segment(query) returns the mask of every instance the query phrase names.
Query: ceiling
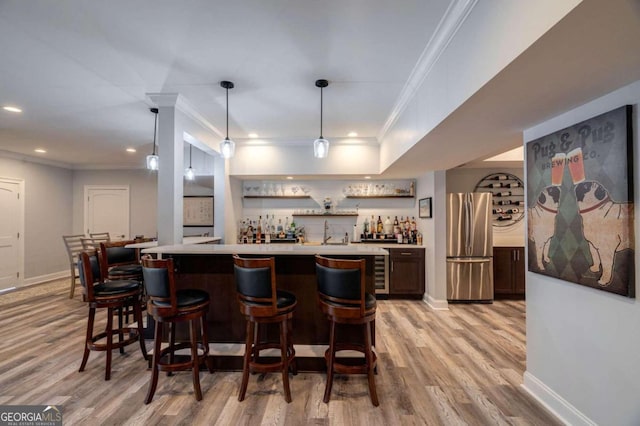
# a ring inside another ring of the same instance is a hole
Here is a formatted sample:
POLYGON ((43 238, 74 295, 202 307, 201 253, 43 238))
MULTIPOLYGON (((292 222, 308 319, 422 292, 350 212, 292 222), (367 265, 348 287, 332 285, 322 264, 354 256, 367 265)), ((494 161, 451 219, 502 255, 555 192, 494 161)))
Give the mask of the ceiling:
MULTIPOLYGON (((34 148, 47 149, 42 158, 68 168, 144 167, 144 156, 152 151, 153 118, 147 93, 177 92, 223 135, 225 128, 225 92, 218 83, 230 79, 237 86, 229 92, 229 135, 238 140, 255 131, 260 137, 278 140, 315 139, 319 134, 319 92, 314 80, 325 77, 331 83, 324 91, 324 137, 341 138, 355 130, 359 137, 375 139, 387 121, 416 63, 453 0, 402 0, 400 8, 398 0, 255 0, 229 1, 195 0, 179 2, 149 0, 96 2, 35 0, 31 1, 0 1, 0 105, 18 105, 24 112, 17 115, 0 110, 0 150, 16 155, 35 157, 34 148), (137 154, 125 153, 127 147, 137 148, 137 154)), ((414 177, 426 171, 455 167, 475 159, 486 158, 522 144, 522 130, 640 78, 640 57, 636 41, 640 40, 640 8, 637 0, 585 1, 384 171, 388 177, 414 177), (458 149, 450 149, 454 140, 458 149)))

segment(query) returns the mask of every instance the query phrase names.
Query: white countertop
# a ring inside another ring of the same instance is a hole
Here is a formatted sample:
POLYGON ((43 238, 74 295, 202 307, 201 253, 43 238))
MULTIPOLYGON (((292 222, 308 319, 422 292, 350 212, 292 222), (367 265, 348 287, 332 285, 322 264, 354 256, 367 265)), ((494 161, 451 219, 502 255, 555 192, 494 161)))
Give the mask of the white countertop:
POLYGON ((183 244, 179 245, 169 245, 143 249, 141 253, 168 254, 254 254, 277 255, 313 255, 317 254, 324 255, 388 255, 388 251, 376 245, 361 244, 339 245, 312 245, 290 244, 232 244, 228 245, 214 244, 183 244))
MULTIPOLYGON (((189 245, 190 244, 204 244, 219 241, 221 240, 221 237, 183 237, 183 244, 189 245)), ((157 241, 150 241, 146 242, 129 244, 124 247, 129 248, 134 248, 145 249, 150 248, 157 247, 158 243, 157 241)))
POLYGON ((387 249, 410 249, 412 248, 423 249, 427 248, 424 245, 410 244, 384 243, 367 243, 353 242, 350 244, 354 245, 371 246, 379 247, 387 249))

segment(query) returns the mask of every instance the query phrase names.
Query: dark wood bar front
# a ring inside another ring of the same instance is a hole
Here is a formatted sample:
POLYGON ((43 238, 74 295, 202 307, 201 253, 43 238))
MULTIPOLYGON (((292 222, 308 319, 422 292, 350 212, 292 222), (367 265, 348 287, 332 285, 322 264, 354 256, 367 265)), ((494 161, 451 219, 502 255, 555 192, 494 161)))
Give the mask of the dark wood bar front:
MULTIPOLYGON (((232 253, 237 252, 245 257, 275 257, 278 289, 285 290, 295 294, 298 303, 293 318, 293 336, 299 370, 305 371, 322 371, 325 367, 323 356, 329 341, 329 327, 317 304, 315 262, 315 253, 334 258, 366 258, 366 284, 368 292, 374 293, 374 255, 387 254, 383 249, 371 248, 363 251, 347 245, 340 249, 315 247, 296 246, 294 251, 288 248, 283 255, 280 249, 240 246, 215 246, 211 249, 200 249, 196 252, 185 249, 190 246, 159 247, 147 251, 166 257, 173 257, 176 269, 176 280, 179 288, 197 288, 209 292, 211 302, 207 317, 210 341, 215 368, 221 370, 241 370, 242 348, 245 336, 245 321, 239 310, 236 294, 232 253), (180 251, 174 247, 185 247, 180 251)), ((343 338, 360 341, 362 333, 358 327, 343 330, 343 338)), ((178 338, 187 338, 186 330, 178 330, 178 338)), ((268 332, 277 340, 277 326, 268 332)))

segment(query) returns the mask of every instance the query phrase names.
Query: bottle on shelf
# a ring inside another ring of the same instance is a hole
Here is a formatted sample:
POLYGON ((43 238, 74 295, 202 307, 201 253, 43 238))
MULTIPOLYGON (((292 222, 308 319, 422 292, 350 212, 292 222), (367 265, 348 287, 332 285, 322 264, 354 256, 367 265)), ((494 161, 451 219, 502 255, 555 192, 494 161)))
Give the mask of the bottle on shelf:
POLYGON ((404 230, 408 232, 411 228, 411 224, 409 218, 409 216, 408 215, 404 223, 404 230))
POLYGON ((518 201, 513 201, 512 204, 517 205, 524 205, 524 201, 522 200, 516 200, 518 201))
POLYGON ((508 205, 512 204, 512 201, 510 200, 501 200, 497 202, 497 204, 502 205, 508 205))
POLYGON ((507 180, 507 176, 505 175, 496 175, 491 179, 498 180, 507 180))
POLYGON ((415 217, 412 216, 411 225, 411 229, 412 233, 418 232, 417 231, 417 224, 415 220, 415 217))
POLYGON ((520 187, 520 183, 518 182, 512 182, 505 185, 505 186, 509 188, 516 188, 520 187))
POLYGON ((519 213, 519 209, 517 208, 510 208, 512 209, 508 209, 505 213, 510 214, 515 214, 519 213))
POLYGON ((504 214, 506 215, 502 215, 497 218, 498 221, 503 221, 512 220, 512 215, 508 214, 504 214))
POLYGON ((368 238, 366 237, 369 233, 369 222, 368 218, 365 218, 364 224, 363 227, 363 232, 365 237, 363 238, 368 238))
POLYGON ((491 188, 498 188, 502 187, 502 183, 498 182, 494 182, 496 183, 489 183, 489 184, 484 186, 484 187, 491 188))
POLYGON ((259 244, 261 243, 262 235, 262 216, 259 216, 259 218, 257 224, 256 239, 256 243, 259 244))
POLYGON ((497 192, 493 194, 496 197, 508 197, 512 195, 511 191, 500 191, 502 192, 497 192))
POLYGON ((397 216, 396 214, 393 224, 393 233, 397 235, 400 231, 400 228, 397 216))
POLYGON ((381 219, 381 216, 379 216, 377 222, 377 226, 376 230, 377 234, 383 234, 384 232, 384 228, 383 223, 381 219))
POLYGON ((494 208, 492 211, 493 214, 501 214, 503 213, 503 209, 501 208, 494 208))
POLYGON ((393 230, 393 226, 389 216, 388 215, 386 219, 384 222, 384 233, 387 235, 391 235, 393 230))

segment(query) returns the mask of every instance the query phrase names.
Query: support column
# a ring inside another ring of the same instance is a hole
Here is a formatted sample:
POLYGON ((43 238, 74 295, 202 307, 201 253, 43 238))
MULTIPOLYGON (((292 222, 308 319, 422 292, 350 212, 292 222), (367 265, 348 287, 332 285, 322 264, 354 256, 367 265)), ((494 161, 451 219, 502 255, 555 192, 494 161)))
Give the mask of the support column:
POLYGON ((175 93, 158 93, 147 95, 158 107, 158 134, 157 138, 159 162, 158 176, 157 219, 158 245, 182 244, 183 235, 183 167, 184 162, 183 143, 183 132, 177 117, 176 103, 179 95, 175 93))

